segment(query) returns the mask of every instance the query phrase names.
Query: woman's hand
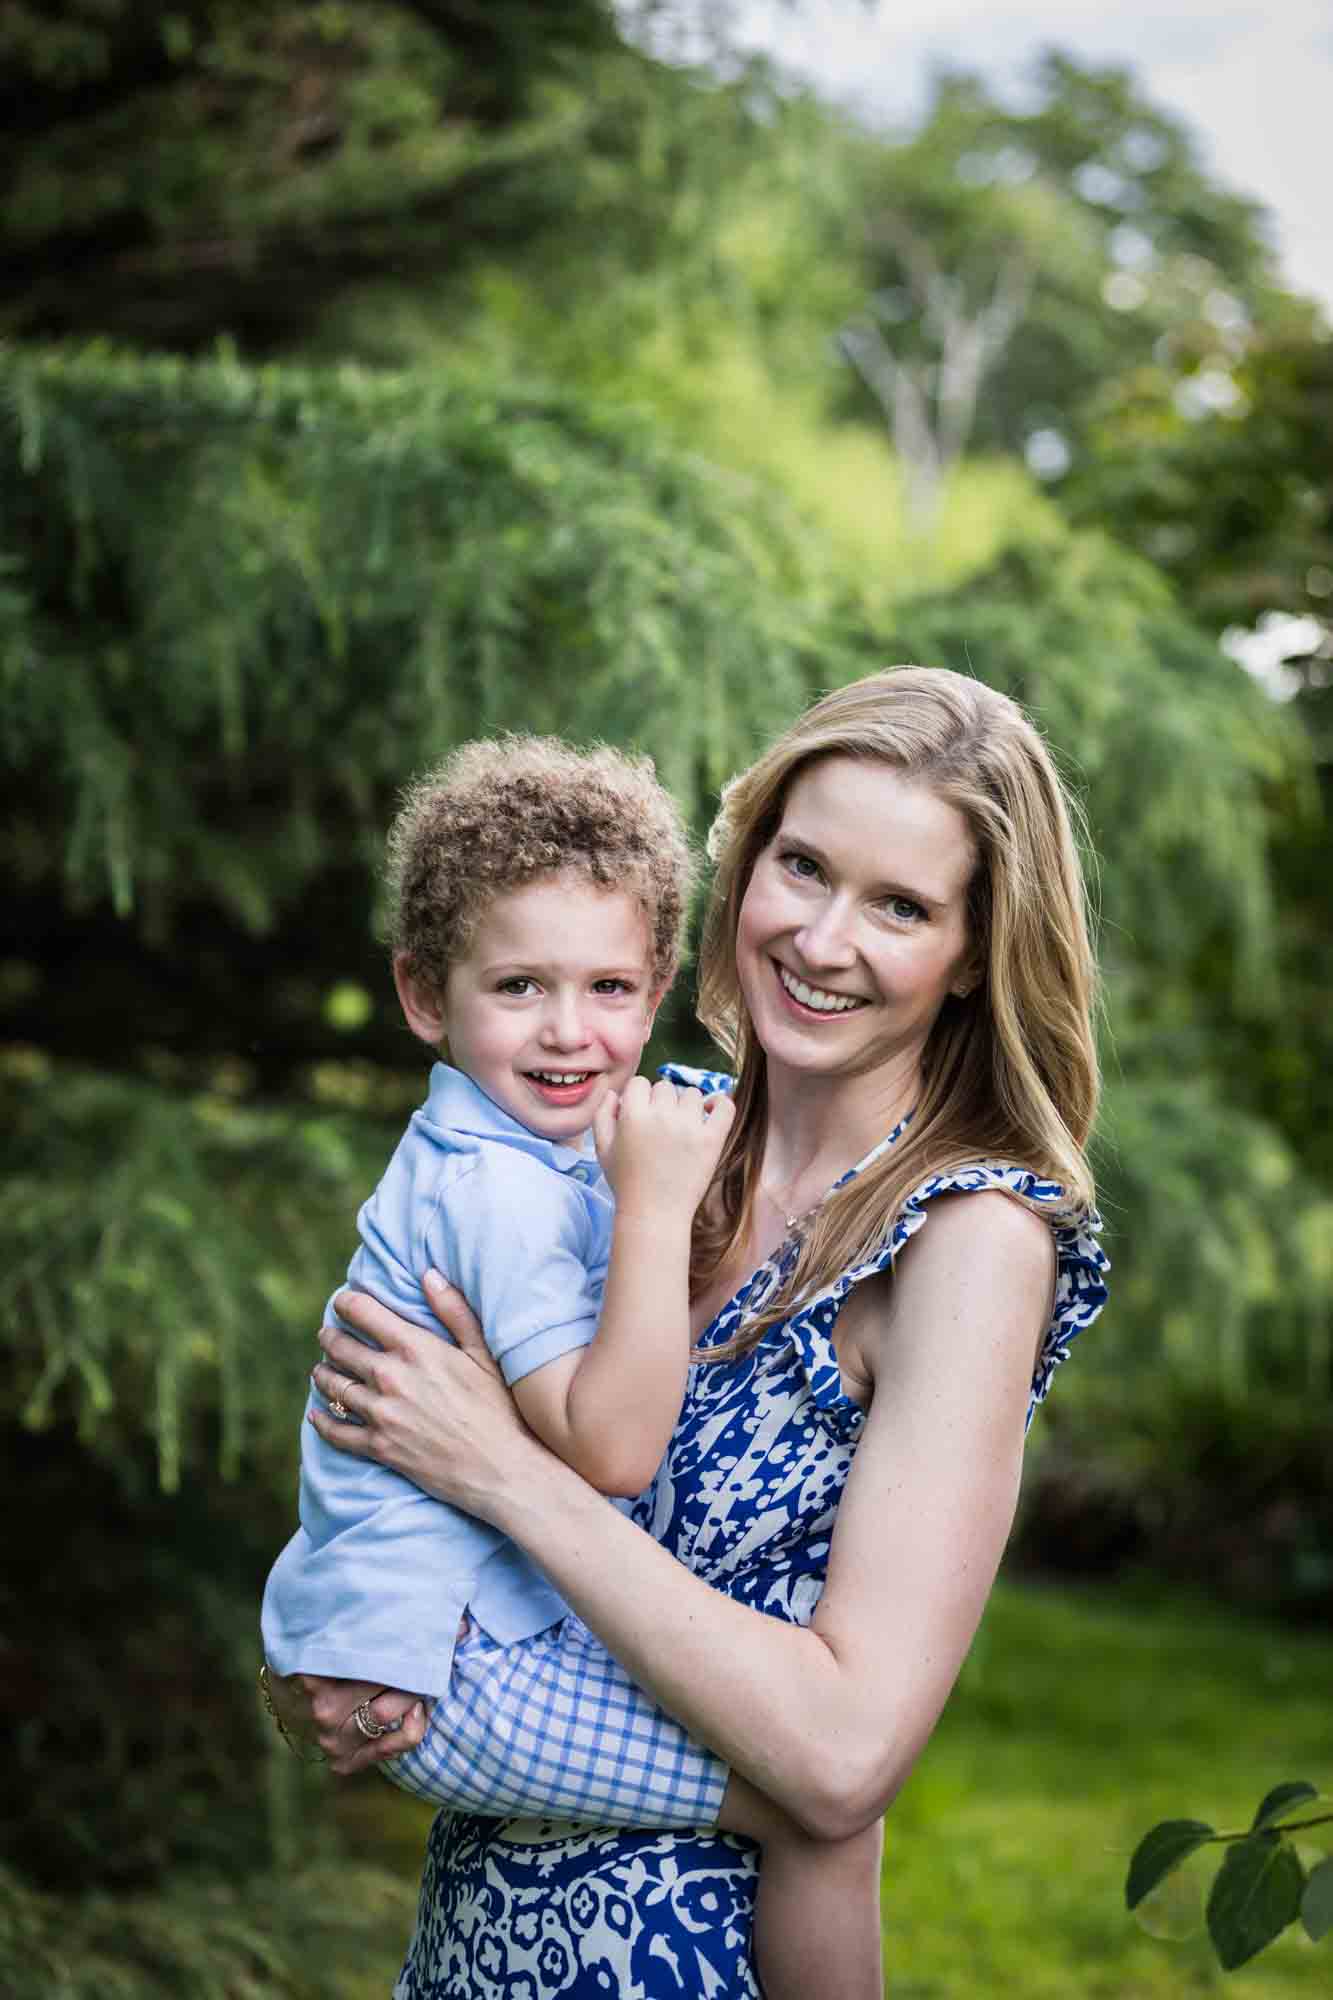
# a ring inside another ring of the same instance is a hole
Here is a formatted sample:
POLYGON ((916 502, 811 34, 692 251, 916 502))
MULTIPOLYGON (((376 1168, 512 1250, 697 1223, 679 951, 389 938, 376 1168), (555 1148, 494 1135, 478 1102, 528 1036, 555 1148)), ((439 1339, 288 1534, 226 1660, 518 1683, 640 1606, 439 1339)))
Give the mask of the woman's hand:
POLYGON ((316 1745, 323 1753, 333 1774, 345 1777, 398 1754, 419 1743, 428 1728, 425 1703, 415 1694, 370 1683, 303 1674, 284 1678, 269 1670, 262 1678, 279 1729, 291 1739, 316 1745))
POLYGON ((479 1518, 491 1520, 526 1455, 548 1456, 519 1416, 483 1340, 478 1323, 458 1291, 432 1271, 423 1280, 430 1304, 457 1344, 452 1345, 409 1323, 365 1294, 344 1292, 334 1301, 339 1315, 375 1343, 374 1347, 327 1325, 318 1334, 327 1358, 313 1370, 313 1380, 327 1403, 340 1405, 355 1423, 314 1409, 308 1418, 326 1441, 351 1455, 372 1459, 395 1470, 433 1496, 455 1504, 479 1518))

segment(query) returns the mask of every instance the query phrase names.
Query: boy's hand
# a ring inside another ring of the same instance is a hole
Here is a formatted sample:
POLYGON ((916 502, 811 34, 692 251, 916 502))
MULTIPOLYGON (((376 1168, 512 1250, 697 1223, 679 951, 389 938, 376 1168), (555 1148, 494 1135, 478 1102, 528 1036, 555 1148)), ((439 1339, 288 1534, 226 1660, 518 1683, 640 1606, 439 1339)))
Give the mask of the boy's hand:
POLYGON ((656 1218, 673 1212, 691 1218, 714 1176, 736 1112, 730 1095, 705 1096, 699 1090, 635 1076, 618 1099, 613 1092, 601 1104, 593 1128, 599 1160, 616 1197, 618 1213, 634 1212, 656 1218))

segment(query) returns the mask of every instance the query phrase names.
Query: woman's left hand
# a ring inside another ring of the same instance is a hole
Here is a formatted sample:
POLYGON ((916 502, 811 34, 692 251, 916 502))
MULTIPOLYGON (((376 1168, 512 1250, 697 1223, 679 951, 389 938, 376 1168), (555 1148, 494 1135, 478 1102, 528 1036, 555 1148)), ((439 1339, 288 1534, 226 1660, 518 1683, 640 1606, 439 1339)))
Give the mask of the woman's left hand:
POLYGON ((335 1775, 347 1776, 415 1746, 427 1732, 426 1704, 414 1694, 376 1684, 305 1674, 284 1677, 267 1668, 262 1682, 276 1722, 290 1741, 316 1744, 335 1775))
POLYGON ((325 1325, 318 1335, 326 1357, 312 1373, 324 1401, 342 1406, 354 1423, 315 1408, 308 1418, 322 1438, 342 1451, 387 1465, 427 1492, 487 1521, 521 1472, 526 1453, 546 1457, 545 1450, 523 1424, 483 1341, 478 1323, 457 1290, 433 1273, 425 1280, 428 1299, 457 1344, 447 1342, 406 1321, 363 1293, 342 1293, 335 1301, 338 1314, 376 1344, 372 1347, 342 1331, 325 1325))

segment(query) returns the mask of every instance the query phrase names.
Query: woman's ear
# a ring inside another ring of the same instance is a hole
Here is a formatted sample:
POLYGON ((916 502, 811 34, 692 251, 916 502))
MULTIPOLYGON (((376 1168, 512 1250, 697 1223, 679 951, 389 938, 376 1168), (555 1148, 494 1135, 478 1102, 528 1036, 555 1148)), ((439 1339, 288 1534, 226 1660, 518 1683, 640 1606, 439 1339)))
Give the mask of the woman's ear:
POLYGON ((438 1048, 446 1036, 446 1011, 444 993, 411 971, 406 953, 397 953, 393 960, 394 981, 405 1019, 413 1034, 433 1048, 438 1048))
POLYGON ((985 976, 985 966, 969 960, 960 970, 950 988, 951 995, 964 1000, 982 984, 985 976))

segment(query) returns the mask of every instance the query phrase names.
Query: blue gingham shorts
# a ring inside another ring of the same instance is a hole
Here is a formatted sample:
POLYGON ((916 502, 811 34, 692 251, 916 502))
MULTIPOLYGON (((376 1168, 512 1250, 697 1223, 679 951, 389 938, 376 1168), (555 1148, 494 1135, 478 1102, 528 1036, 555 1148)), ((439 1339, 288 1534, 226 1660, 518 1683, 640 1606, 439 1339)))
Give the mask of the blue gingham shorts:
POLYGON ((643 1692, 576 1615, 571 1615, 532 1637, 503 1647, 468 1618, 456 1646, 449 1690, 435 1699, 422 1743, 378 1767, 398 1786, 438 1806, 490 1816, 556 1817, 609 1826, 696 1829, 715 1825, 729 1770, 643 1692))

